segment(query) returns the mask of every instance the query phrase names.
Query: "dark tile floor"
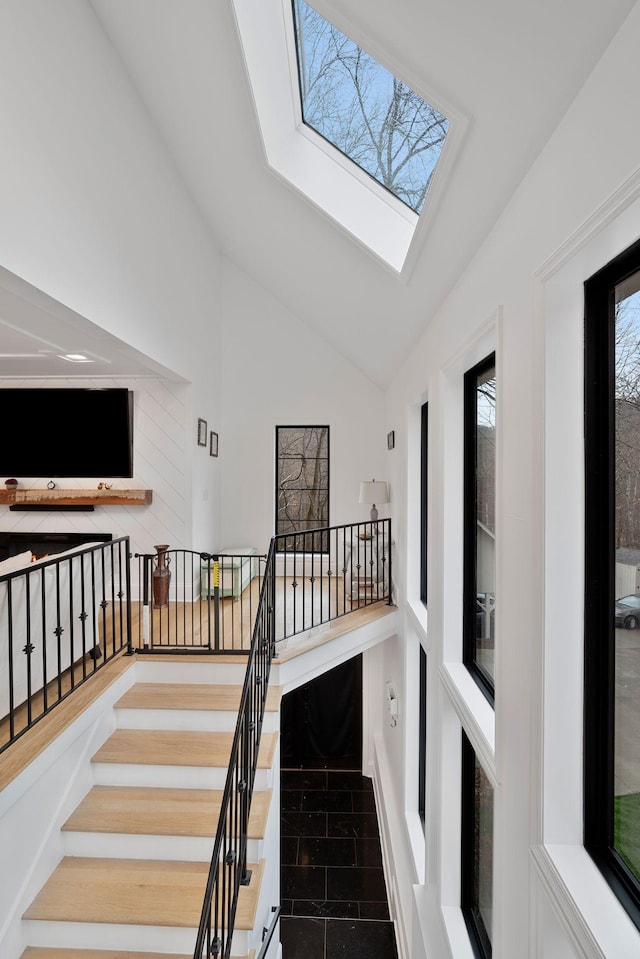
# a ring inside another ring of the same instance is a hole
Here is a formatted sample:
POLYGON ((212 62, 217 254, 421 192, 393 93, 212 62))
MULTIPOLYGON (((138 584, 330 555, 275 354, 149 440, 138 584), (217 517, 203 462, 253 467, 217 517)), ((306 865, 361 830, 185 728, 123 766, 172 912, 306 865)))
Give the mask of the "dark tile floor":
POLYGON ((281 775, 281 902, 282 906, 281 933, 283 959, 333 959, 344 956, 353 959, 397 959, 394 927, 390 919, 383 871, 378 826, 371 780, 354 771, 308 770, 282 770, 281 775))

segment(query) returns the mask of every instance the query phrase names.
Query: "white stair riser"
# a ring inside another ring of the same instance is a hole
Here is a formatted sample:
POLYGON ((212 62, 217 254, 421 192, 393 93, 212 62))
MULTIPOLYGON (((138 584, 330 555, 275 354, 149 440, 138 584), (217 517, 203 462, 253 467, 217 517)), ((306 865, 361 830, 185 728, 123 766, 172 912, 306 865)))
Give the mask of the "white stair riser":
MULTIPOLYGON (((219 767, 164 766, 152 765, 109 763, 92 763, 94 782, 98 785, 142 786, 178 788, 224 789, 228 769, 219 767)), ((260 790, 271 788, 273 779, 273 770, 257 769, 253 789, 260 790)))
MULTIPOLYGON (((27 942, 32 946, 66 948, 152 952, 164 953, 171 952, 193 955, 197 933, 197 929, 156 926, 122 925, 116 924, 64 922, 25 920, 27 942)), ((250 947, 251 933, 235 929, 233 937, 233 955, 246 955, 250 947)), ((101 893, 97 888, 96 897, 101 893)))
POLYGON ((238 663, 215 663, 198 661, 198 656, 194 657, 194 661, 186 663, 180 662, 145 662, 144 656, 140 655, 136 664, 136 681, 146 683, 229 684, 234 685, 243 685, 246 672, 246 657, 238 656, 238 663))
MULTIPOLYGON (((212 710, 173 710, 116 708, 116 721, 119 728, 128 729, 159 729, 189 731, 223 731, 234 732, 237 724, 238 711, 212 710)), ((273 712, 265 713, 263 724, 263 732, 273 732, 279 727, 278 714, 273 712)))
MULTIPOLYGON (((116 858, 209 862, 213 851, 213 838, 197 837, 166 836, 79 832, 62 832, 64 855, 95 858, 116 858)), ((255 862, 262 858, 263 840, 249 839, 247 846, 247 856, 250 861, 255 862)), ((213 823, 213 831, 217 828, 217 823, 213 823)))

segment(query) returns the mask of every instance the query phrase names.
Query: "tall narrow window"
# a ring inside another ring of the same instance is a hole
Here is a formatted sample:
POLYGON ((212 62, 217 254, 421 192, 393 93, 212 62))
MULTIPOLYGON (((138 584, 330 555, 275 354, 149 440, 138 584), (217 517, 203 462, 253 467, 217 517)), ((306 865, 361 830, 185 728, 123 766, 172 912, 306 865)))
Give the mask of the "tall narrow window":
POLYGON ((427 655, 421 644, 419 650, 419 701, 418 746, 419 750, 418 761, 418 810, 424 830, 425 825, 426 805, 426 761, 427 701, 427 655))
POLYGON ((585 421, 586 428, 585 605, 585 845, 640 929, 640 657, 640 424, 640 240, 585 283, 585 421))
POLYGON ((494 353, 465 374, 464 389, 464 561, 463 660, 492 705, 494 699, 495 558, 496 540, 495 517, 496 439, 496 380, 495 355, 494 353))
POLYGON ((428 403, 424 403, 421 408, 421 475, 420 479, 421 501, 421 550, 420 573, 420 598, 423 603, 427 605, 427 546, 428 520, 427 516, 428 504, 428 403))
POLYGON ((489 959, 492 953, 493 851, 493 788, 478 760, 471 744, 463 731, 462 738, 462 819, 461 842, 462 853, 461 872, 461 906, 475 955, 481 959, 489 959))
MULTIPOLYGON (((329 426, 276 426, 276 534, 295 533, 328 526, 329 522, 329 426)), ((295 549, 308 547, 297 547, 296 538, 292 537, 286 541, 286 548, 295 549)), ((321 536, 318 545, 314 544, 314 549, 321 549, 321 536)), ((310 540, 300 537, 301 542, 307 544, 310 540)))

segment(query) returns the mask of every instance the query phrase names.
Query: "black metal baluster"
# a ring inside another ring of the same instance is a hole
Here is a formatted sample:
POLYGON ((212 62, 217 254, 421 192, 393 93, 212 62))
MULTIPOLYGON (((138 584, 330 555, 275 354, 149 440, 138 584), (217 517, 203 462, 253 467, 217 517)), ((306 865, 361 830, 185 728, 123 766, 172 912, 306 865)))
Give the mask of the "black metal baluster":
POLYGON ((45 597, 45 591, 44 570, 42 567, 37 575, 40 577, 41 611, 42 615, 41 626, 41 639, 43 666, 43 711, 46 712, 48 708, 48 672, 47 668, 48 662, 46 636, 46 627, 47 611, 45 597))

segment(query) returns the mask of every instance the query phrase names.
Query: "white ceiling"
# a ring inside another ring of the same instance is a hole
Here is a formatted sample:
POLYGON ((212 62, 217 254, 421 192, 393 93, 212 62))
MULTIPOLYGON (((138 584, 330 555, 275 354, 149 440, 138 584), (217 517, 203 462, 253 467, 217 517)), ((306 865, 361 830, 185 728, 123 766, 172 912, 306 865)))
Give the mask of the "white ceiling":
MULTIPOLYGON (((635 0, 484 0, 315 0, 316 8, 425 96, 450 103, 469 120, 463 142, 438 204, 411 254, 411 268, 398 276, 268 168, 230 0, 90 0, 219 249, 381 385, 387 384, 499 215, 632 6, 635 0)), ((99 338, 94 351, 108 359, 111 376, 127 361, 148 370, 143 356, 131 354, 119 341, 107 342, 94 325, 86 331, 99 338)), ((0 321, 0 353, 4 353, 7 330, 0 321)), ((12 334, 15 351, 28 350, 23 340, 12 334)), ((83 349, 74 339, 73 351, 83 349)))
POLYGON ((166 369, 0 266, 0 377, 95 377, 171 375, 166 369), (65 354, 83 354, 91 361, 85 363, 71 362, 63 358, 65 354))

